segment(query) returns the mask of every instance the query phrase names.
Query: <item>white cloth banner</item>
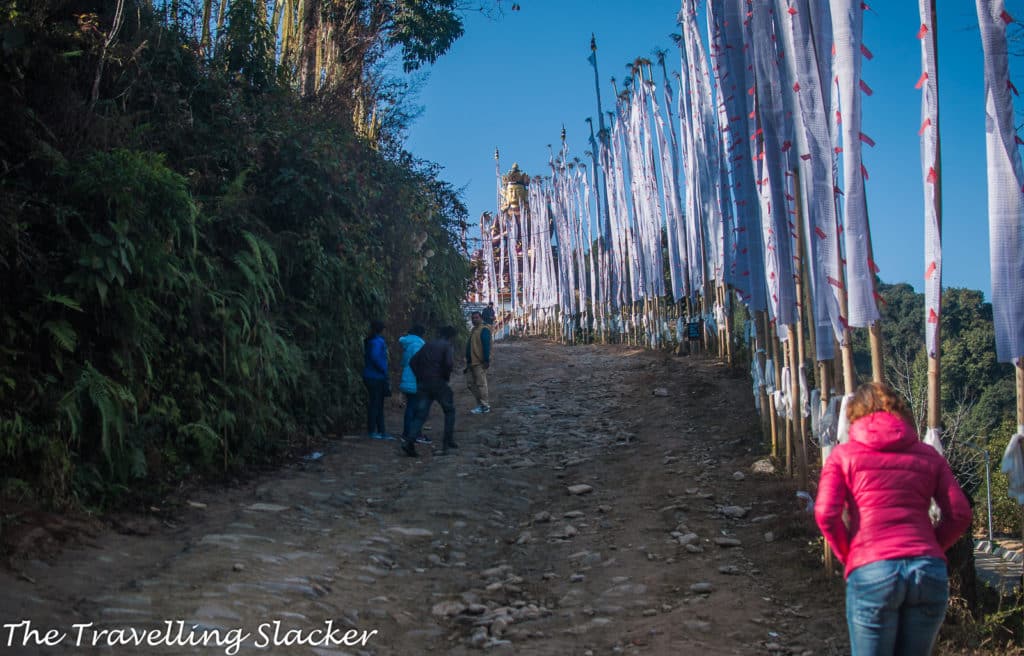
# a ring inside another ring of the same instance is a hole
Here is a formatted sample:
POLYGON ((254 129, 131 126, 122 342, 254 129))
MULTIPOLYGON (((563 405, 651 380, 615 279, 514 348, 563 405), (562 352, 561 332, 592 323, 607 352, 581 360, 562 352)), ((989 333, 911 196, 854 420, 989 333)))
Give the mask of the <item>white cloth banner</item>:
POLYGON ((941 220, 937 190, 939 164, 937 160, 939 135, 937 77, 934 28, 930 0, 918 0, 921 25, 918 35, 921 46, 921 62, 922 74, 918 84, 922 91, 921 108, 920 147, 924 197, 924 258, 926 349, 930 356, 937 357, 936 332, 941 316, 942 267, 941 220))
POLYGON ((821 59, 830 60, 829 50, 821 52, 818 44, 826 44, 815 29, 820 23, 814 23, 810 0, 790 0, 789 21, 797 79, 794 84, 807 150, 803 154, 809 173, 804 180, 808 207, 806 239, 810 256, 805 264, 811 269, 815 319, 816 325, 829 324, 832 330, 831 336, 817 332, 818 360, 828 359, 834 339, 841 342, 844 329, 840 310, 839 297, 842 281, 835 201, 835 181, 833 177, 833 150, 825 97, 830 87, 829 78, 821 78, 821 59))
POLYGON ((734 203, 733 220, 736 270, 733 284, 750 311, 764 311, 767 306, 765 279, 765 268, 757 190, 748 140, 752 132, 748 125, 751 108, 747 106, 747 99, 754 99, 747 91, 753 84, 752 77, 748 78, 744 50, 743 27, 746 9, 741 0, 733 0, 724 3, 714 2, 707 4, 708 18, 720 97, 727 119, 720 127, 723 140, 724 156, 731 171, 731 195, 734 203))
POLYGON ((753 144, 761 142, 764 148, 756 155, 762 164, 760 178, 762 186, 761 195, 762 221, 770 308, 778 324, 796 323, 796 301, 793 262, 793 235, 786 196, 787 151, 792 145, 787 138, 788 123, 784 114, 774 14, 769 3, 754 3, 752 10, 752 30, 751 41, 755 65, 757 112, 763 126, 751 135, 753 144))
POLYGON ((1006 24, 1013 20, 1006 11, 1003 0, 977 0, 977 10, 985 61, 986 137, 988 172, 988 204, 993 317, 995 330, 997 358, 1002 363, 1024 356, 1024 171, 1017 146, 1020 142, 1014 127, 1014 111, 1011 90, 1016 92, 1010 80, 1007 51, 1006 24))
POLYGON ((874 296, 873 266, 870 260, 870 233, 868 224, 861 145, 864 136, 861 131, 861 92, 868 93, 870 88, 861 80, 862 58, 863 7, 861 0, 830 0, 835 55, 833 65, 838 85, 841 122, 843 171, 844 235, 847 274, 848 322, 850 326, 867 327, 880 318, 874 296))

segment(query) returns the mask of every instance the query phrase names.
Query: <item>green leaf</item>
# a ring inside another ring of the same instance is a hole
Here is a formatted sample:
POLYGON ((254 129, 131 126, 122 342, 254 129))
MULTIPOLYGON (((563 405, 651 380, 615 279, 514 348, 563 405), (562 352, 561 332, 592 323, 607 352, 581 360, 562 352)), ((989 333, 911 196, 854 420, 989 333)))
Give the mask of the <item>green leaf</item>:
POLYGON ((75 300, 67 296, 59 294, 51 294, 47 293, 44 297, 46 301, 58 304, 75 311, 79 312, 83 312, 81 305, 75 300))

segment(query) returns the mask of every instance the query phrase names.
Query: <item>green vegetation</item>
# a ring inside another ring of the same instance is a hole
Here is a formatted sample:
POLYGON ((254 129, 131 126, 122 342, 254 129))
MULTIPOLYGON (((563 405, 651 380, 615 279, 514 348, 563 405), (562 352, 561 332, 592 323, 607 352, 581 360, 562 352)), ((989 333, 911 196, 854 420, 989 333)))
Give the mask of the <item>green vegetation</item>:
POLYGON ((462 30, 451 0, 373 2, 384 13, 349 12, 358 2, 77 0, 0 0, 0 218, 0 493, 58 506, 76 503, 102 507, 160 493, 185 476, 216 474, 277 460, 296 440, 337 430, 360 415, 362 343, 368 319, 383 316, 396 329, 415 319, 430 325, 456 322, 470 268, 457 239, 467 211, 436 169, 401 150, 403 82, 382 77, 381 62, 394 51, 409 71, 442 55, 462 30), (362 51, 353 59, 345 39, 358 39, 362 51))

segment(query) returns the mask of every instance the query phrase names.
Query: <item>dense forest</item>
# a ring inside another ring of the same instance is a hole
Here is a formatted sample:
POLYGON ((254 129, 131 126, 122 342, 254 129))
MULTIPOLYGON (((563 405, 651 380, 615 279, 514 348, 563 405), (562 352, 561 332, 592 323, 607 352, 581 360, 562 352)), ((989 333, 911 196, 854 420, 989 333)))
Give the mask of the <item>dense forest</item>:
POLYGON ((0 108, 0 439, 0 496, 62 507, 70 504, 98 508, 155 497, 183 478, 229 472, 277 459, 293 445, 351 423, 363 398, 361 344, 369 319, 383 317, 395 332, 415 320, 434 326, 455 322, 470 269, 459 237, 467 215, 455 189, 440 179, 438 168, 402 150, 402 135, 410 120, 407 73, 438 58, 463 31, 455 0, 276 0, 2 0, 0 4, 0 108))

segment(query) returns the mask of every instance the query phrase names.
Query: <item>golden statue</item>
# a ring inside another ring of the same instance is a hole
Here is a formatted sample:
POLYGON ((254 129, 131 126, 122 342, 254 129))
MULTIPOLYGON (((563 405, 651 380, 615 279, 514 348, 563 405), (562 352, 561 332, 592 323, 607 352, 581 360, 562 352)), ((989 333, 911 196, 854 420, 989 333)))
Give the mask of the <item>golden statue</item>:
POLYGON ((530 179, 528 175, 520 170, 517 163, 514 163, 510 171, 502 177, 502 182, 505 188, 503 202, 503 206, 500 208, 502 212, 519 212, 522 208, 528 204, 528 197, 527 186, 529 185, 530 179))

